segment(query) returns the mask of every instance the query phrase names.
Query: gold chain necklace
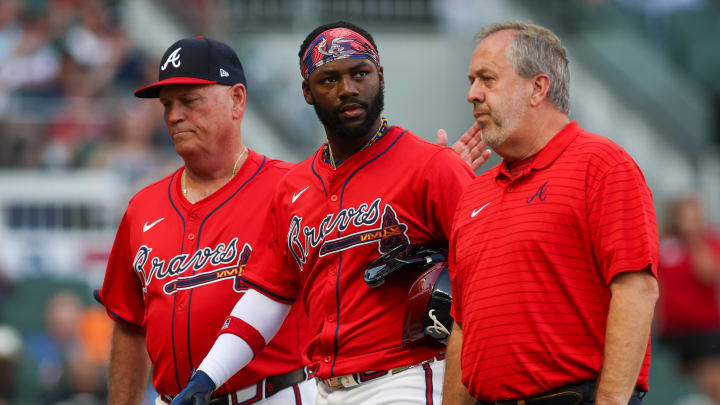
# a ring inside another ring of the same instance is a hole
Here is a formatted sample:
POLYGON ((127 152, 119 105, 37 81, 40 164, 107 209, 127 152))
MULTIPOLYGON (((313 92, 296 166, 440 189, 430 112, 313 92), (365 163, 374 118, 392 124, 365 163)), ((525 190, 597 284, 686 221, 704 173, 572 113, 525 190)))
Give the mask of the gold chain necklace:
MULTIPOLYGON (((248 147, 244 146, 243 150, 236 160, 233 166, 232 172, 226 183, 230 181, 237 173, 238 169, 237 165, 238 165, 239 161, 243 159, 248 153, 248 147)), ((184 170, 181 179, 181 187, 183 195, 187 198, 188 191, 186 185, 186 170, 184 170)))
MULTIPOLYGON (((366 145, 361 148, 358 152, 363 150, 370 146, 373 142, 381 136, 383 132, 383 129, 386 123, 385 119, 382 119, 380 126, 375 135, 372 136, 366 145)), ((328 155, 330 163, 333 169, 337 169, 329 141, 328 143, 328 155)))

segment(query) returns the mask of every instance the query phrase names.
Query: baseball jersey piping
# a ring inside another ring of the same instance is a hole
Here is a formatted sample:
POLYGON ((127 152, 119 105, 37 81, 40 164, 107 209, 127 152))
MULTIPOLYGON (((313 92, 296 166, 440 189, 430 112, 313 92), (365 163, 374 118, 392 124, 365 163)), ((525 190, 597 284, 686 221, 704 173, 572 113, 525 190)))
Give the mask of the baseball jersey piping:
MULTIPOLYGON (((263 169, 267 158, 263 154, 263 159, 256 171, 244 182, 225 200, 219 204, 202 220, 197 232, 196 245, 195 251, 199 249, 202 231, 205 223, 210 216, 232 199, 252 180, 256 177, 259 172, 263 169)), ((188 300, 187 323, 187 337, 188 359, 190 369, 194 371, 192 359, 191 329, 191 312, 192 299, 194 290, 191 288, 188 300)), ((192 275, 196 274, 194 267, 192 270, 192 275)))
POLYGON ((239 277, 243 282, 249 285, 254 289, 271 298, 282 303, 291 304, 295 302, 295 299, 290 298, 281 296, 273 293, 260 286, 257 284, 250 281, 243 277, 239 277))
POLYGON ((328 198, 328 194, 323 180, 321 176, 316 172, 315 167, 315 163, 317 159, 317 155, 318 155, 322 149, 321 148, 319 152, 318 150, 313 157, 311 166, 311 170, 313 173, 319 180, 323 188, 324 193, 326 198, 327 196, 328 198))
MULTIPOLYGON (((175 373, 175 379, 179 390, 182 390, 183 386, 179 379, 179 374, 175 343, 175 328, 173 327, 175 323, 175 314, 177 306, 177 294, 173 294, 173 309, 171 319, 171 341, 173 353, 173 362, 175 373)), ((173 201, 171 192, 175 177, 179 171, 176 171, 170 180, 168 186, 168 200, 182 222, 182 235, 186 234, 185 233, 186 224, 184 218, 173 201)), ((181 247, 180 254, 182 254, 184 247, 184 238, 181 237, 181 247)))
MULTIPOLYGON (((336 279, 336 328, 334 338, 334 351, 333 360, 330 371, 330 376, 335 376, 334 371, 338 354, 338 339, 340 324, 340 295, 339 288, 342 265, 342 252, 338 252, 338 269, 336 279)), ((340 195, 340 201, 339 208, 342 209, 345 189, 351 179, 361 170, 382 156, 394 146, 403 136, 407 131, 405 130, 397 136, 387 148, 377 155, 363 164, 352 172, 345 181, 342 187, 340 195)), ((388 134, 393 128, 392 126, 387 129, 388 134)), ((337 233, 338 239, 340 236, 340 231, 338 228, 337 233)))
POLYGON ((96 288, 93 292, 93 296, 96 301, 106 308, 107 311, 115 320, 134 328, 142 329, 142 326, 130 322, 124 319, 110 309, 104 304, 100 295, 100 290, 96 288))

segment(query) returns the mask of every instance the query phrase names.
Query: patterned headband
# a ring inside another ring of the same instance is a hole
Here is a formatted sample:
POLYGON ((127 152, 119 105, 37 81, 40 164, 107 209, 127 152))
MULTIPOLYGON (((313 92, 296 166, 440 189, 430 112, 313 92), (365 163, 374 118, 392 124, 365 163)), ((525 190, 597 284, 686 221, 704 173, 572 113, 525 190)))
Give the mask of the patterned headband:
POLYGON ((300 62, 300 66, 301 74, 304 79, 308 79, 312 72, 322 65, 335 60, 349 58, 366 58, 372 61, 377 67, 379 64, 379 56, 376 50, 368 40, 356 32, 346 28, 334 28, 325 31, 317 36, 308 47, 300 62))

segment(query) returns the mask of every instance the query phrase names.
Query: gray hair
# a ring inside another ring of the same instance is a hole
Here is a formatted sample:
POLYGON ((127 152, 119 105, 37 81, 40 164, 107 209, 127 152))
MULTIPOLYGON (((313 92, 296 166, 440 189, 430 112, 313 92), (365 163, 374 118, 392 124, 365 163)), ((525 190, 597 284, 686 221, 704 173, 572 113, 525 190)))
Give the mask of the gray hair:
POLYGON ((494 24, 485 27, 476 35, 476 39, 479 43, 492 34, 500 31, 509 30, 516 32, 508 49, 507 56, 509 62, 520 77, 528 78, 543 73, 550 78, 550 86, 548 97, 558 109, 569 115, 570 108, 569 93, 570 77, 566 50, 558 37, 548 29, 537 25, 514 21, 494 24))

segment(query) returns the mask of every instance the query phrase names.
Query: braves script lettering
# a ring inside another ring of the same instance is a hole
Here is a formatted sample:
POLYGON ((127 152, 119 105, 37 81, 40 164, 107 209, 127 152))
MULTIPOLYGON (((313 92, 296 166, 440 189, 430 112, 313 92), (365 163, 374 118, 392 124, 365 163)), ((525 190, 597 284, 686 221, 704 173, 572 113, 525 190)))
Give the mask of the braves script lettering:
POLYGON ((380 211, 381 199, 377 198, 371 204, 363 203, 357 207, 351 207, 340 210, 336 215, 330 214, 326 215, 317 227, 302 226, 303 217, 295 216, 291 219, 287 237, 288 249, 301 270, 306 262, 310 249, 322 245, 318 253, 320 257, 352 248, 361 245, 375 242, 379 242, 379 251, 383 254, 399 244, 410 243, 407 234, 407 225, 399 221, 395 210, 387 203, 381 216, 380 211), (334 239, 325 240, 335 231, 342 232, 347 230, 351 224, 356 228, 375 226, 380 221, 379 226, 334 239))
MULTIPOLYGON (((251 251, 250 245, 246 243, 243 248, 242 254, 238 252, 238 237, 231 239, 229 244, 220 243, 214 248, 206 247, 198 249, 194 254, 179 254, 166 261, 156 257, 151 257, 152 248, 144 245, 140 246, 134 259, 133 267, 143 286, 143 291, 147 294, 147 288, 153 279, 162 280, 169 276, 175 276, 191 269, 193 273, 202 271, 207 266, 211 266, 214 274, 225 271, 223 278, 239 275, 239 272, 233 269, 245 264, 251 251), (215 268, 221 266, 223 268, 215 268)), ((186 289, 209 282, 218 281, 217 275, 210 280, 197 280, 204 282, 192 283, 185 281, 181 283, 187 288, 179 288, 176 284, 169 291, 166 285, 166 292, 173 292, 178 289, 186 289)), ((181 282, 183 278, 181 277, 176 281, 181 282)), ((175 280, 170 283, 175 284, 175 280)), ((194 277, 185 277, 189 279, 194 277)))

